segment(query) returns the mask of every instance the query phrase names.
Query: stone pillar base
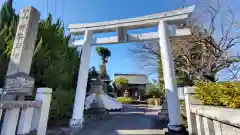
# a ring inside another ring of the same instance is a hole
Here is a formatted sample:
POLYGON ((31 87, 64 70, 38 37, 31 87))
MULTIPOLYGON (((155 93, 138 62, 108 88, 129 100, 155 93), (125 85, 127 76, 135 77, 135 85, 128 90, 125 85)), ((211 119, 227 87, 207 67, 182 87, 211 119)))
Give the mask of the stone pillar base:
POLYGON ((70 119, 70 122, 69 127, 75 129, 81 129, 83 126, 83 119, 70 119))
POLYGON ((181 125, 177 125, 173 126, 174 125, 168 125, 168 135, 188 135, 188 134, 185 127, 181 125))
POLYGON ((165 121, 166 125, 167 124, 169 119, 168 118, 168 114, 167 101, 165 97, 163 100, 162 107, 159 113, 158 114, 158 119, 161 121, 165 121))

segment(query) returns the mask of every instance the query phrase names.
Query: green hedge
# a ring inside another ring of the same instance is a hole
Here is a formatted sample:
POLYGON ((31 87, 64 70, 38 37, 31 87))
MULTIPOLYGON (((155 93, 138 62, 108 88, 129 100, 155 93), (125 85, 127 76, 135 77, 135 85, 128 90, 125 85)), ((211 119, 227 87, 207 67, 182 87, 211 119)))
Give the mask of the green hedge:
POLYGON ((131 104, 133 100, 131 99, 133 98, 127 97, 118 97, 116 100, 121 103, 124 104, 131 104))
POLYGON ((149 89, 148 89, 146 94, 146 98, 155 98, 153 97, 158 98, 162 98, 163 96, 163 94, 159 88, 151 88, 149 89))
POLYGON ((240 82, 224 82, 220 83, 208 82, 196 82, 195 95, 196 98, 201 100, 204 104, 209 105, 221 106, 225 106, 231 108, 240 108, 240 82))
POLYGON ((186 116, 182 115, 181 116, 182 118, 182 122, 181 122, 184 127, 187 128, 188 128, 187 120, 186 116))
POLYGON ((52 95, 52 99, 50 109, 50 119, 55 120, 65 119, 69 119, 71 117, 73 108, 75 93, 74 89, 69 91, 58 89, 54 91, 52 95))
POLYGON ((162 100, 159 98, 149 98, 148 97, 147 102, 149 105, 161 105, 162 104, 162 100), (156 104, 155 100, 157 100, 157 104, 156 104))

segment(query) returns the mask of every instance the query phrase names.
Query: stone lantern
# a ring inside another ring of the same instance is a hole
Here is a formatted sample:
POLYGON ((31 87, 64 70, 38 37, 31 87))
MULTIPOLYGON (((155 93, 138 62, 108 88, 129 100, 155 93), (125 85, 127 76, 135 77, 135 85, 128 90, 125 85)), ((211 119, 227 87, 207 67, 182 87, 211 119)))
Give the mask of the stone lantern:
POLYGON ((90 94, 94 93, 98 93, 101 92, 102 88, 103 90, 102 81, 99 79, 101 78, 95 77, 97 78, 92 78, 91 81, 90 86, 91 84, 91 87, 89 93, 90 94))
POLYGON ((124 93, 124 97, 129 97, 129 93, 128 90, 125 90, 124 93))
MULTIPOLYGON (((101 119, 106 116, 106 111, 103 104, 101 100, 98 96, 96 96, 96 97, 92 102, 90 105, 90 108, 86 110, 85 110, 84 114, 85 113, 84 117, 86 121, 84 122, 88 122, 92 120, 97 120, 101 119)), ((89 93, 88 91, 88 95, 91 95, 95 93, 96 95, 98 95, 102 93, 102 83, 99 77, 96 77, 91 79, 91 87, 89 93)))

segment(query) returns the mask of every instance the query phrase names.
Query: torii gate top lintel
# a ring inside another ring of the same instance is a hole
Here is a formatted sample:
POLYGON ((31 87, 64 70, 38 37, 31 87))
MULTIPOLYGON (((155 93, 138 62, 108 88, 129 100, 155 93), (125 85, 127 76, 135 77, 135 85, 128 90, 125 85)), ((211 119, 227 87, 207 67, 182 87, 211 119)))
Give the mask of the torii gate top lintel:
POLYGON ((69 24, 68 27, 70 31, 71 34, 76 35, 83 35, 86 30, 91 30, 95 33, 109 32, 116 31, 115 27, 116 28, 119 27, 123 27, 127 29, 133 29, 140 28, 151 27, 158 24, 157 23, 161 20, 164 20, 171 24, 175 24, 184 23, 187 18, 189 18, 189 17, 195 8, 195 6, 188 6, 190 7, 180 8, 182 9, 173 10, 168 12, 164 12, 155 14, 149 15, 133 18, 123 19, 110 21, 98 22, 91 23, 75 24, 69 24))
MULTIPOLYGON (((78 35, 82 35, 87 31, 91 31, 94 33, 115 32, 117 33, 117 36, 105 38, 100 38, 96 39, 96 41, 92 43, 93 45, 108 44, 112 44, 128 42, 135 42, 149 40, 158 39, 158 34, 154 32, 140 34, 136 34, 128 35, 127 30, 142 28, 146 28, 150 27, 157 26, 160 21, 162 20, 166 22, 171 25, 177 25, 184 24, 186 21, 191 15, 195 8, 195 6, 190 6, 183 8, 166 12, 159 13, 145 16, 133 18, 123 19, 110 21, 98 22, 91 23, 75 24, 69 24, 68 27, 70 31, 71 34, 76 36, 78 35)), ((187 35, 191 34, 189 29, 177 29, 175 33, 169 35, 174 36, 178 36, 187 35)), ((83 45, 85 41, 83 40, 77 40, 70 44, 69 47, 73 47, 74 48, 83 45)))

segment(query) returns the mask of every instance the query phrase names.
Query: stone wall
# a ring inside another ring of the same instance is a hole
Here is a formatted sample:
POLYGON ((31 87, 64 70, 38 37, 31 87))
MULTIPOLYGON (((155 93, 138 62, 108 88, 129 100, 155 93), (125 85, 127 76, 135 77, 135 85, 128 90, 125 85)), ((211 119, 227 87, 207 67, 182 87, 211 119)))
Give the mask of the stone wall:
POLYGON ((240 109, 234 109, 222 107, 215 106, 211 106, 203 105, 200 100, 195 99, 193 95, 194 93, 194 88, 190 87, 186 87, 185 89, 184 87, 185 97, 186 113, 188 121, 188 127, 189 135, 240 135, 240 109))

